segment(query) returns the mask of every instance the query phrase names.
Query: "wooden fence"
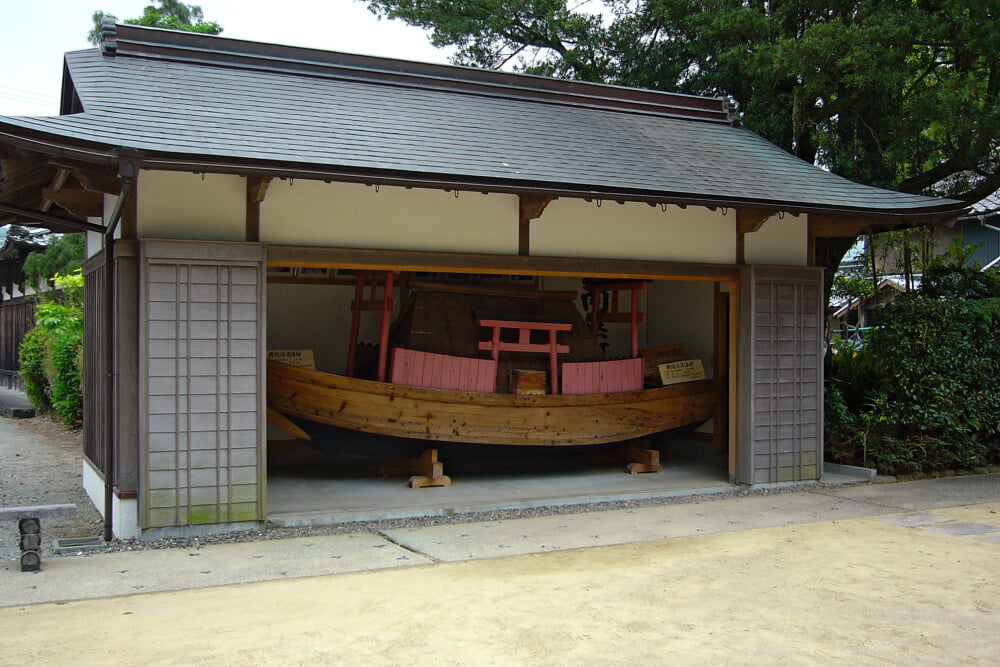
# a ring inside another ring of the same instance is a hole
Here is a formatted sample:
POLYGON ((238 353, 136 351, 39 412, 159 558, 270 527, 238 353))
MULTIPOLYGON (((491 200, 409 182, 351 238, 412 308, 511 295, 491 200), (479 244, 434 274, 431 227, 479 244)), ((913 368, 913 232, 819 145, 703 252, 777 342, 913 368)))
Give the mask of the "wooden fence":
POLYGON ((20 376, 19 350, 25 336, 35 325, 35 303, 33 296, 17 298, 0 302, 0 388, 23 390, 23 383, 20 376))
POLYGON ((84 285, 84 308, 86 315, 84 322, 84 369, 82 381, 83 403, 83 434, 84 454, 100 472, 104 472, 106 429, 110 427, 105 417, 106 348, 104 286, 104 255, 103 251, 88 259, 83 267, 84 285))

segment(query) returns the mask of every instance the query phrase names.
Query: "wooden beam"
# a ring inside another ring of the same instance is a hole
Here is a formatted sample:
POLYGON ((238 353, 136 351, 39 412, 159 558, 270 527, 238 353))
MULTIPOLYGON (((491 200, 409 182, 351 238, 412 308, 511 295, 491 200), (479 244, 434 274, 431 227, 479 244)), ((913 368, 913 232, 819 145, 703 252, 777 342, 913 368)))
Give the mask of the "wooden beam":
POLYGON ((55 202, 44 194, 44 190, 54 193, 59 192, 64 186, 69 176, 69 172, 64 169, 57 169, 53 177, 49 188, 43 188, 42 204, 41 209, 42 212, 49 212, 52 206, 55 202))
POLYGON ((592 258, 583 263, 579 258, 432 252, 269 245, 267 249, 267 264, 274 266, 315 267, 360 270, 381 270, 513 275, 558 276, 586 276, 596 278, 714 280, 736 280, 739 274, 737 267, 711 264, 592 258))
POLYGON ((540 217, 542 213, 549 203, 555 199, 554 197, 549 197, 534 195, 525 195, 521 194, 519 198, 519 255, 527 257, 530 253, 530 220, 540 217))
POLYGON ((42 188, 42 198, 54 203, 67 211, 72 215, 79 218, 100 217, 103 212, 104 194, 99 192, 80 188, 64 187, 57 191, 52 188, 42 188))

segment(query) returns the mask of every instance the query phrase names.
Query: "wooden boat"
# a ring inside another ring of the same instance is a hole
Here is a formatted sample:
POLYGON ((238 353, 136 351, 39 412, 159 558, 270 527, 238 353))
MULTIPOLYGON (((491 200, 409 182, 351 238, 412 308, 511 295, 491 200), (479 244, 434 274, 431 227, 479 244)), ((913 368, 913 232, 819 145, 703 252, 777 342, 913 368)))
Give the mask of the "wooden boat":
POLYGON ((593 313, 588 325, 573 305, 577 293, 513 292, 479 288, 431 286, 413 290, 400 309, 396 322, 389 326, 393 274, 381 277, 382 295, 376 296, 376 275, 358 274, 346 376, 267 361, 267 396, 269 420, 295 437, 310 437, 291 418, 367 433, 406 439, 479 445, 575 446, 614 443, 702 423, 713 416, 716 393, 715 381, 703 380, 645 389, 643 360, 638 353, 636 332, 642 319, 636 295, 647 283, 590 284, 595 299, 598 291, 617 290, 631 294, 631 312, 604 312, 605 321, 632 322, 632 355, 623 359, 606 359, 597 334, 601 323, 593 313), (359 346, 356 339, 362 311, 382 312, 381 340, 377 346, 359 346), (524 373, 545 379, 528 394, 511 384, 524 373), (367 360, 354 357, 358 350, 372 351, 367 360))
POLYGON ((713 416, 716 384, 710 379, 644 390, 596 394, 517 395, 414 387, 341 376, 268 360, 267 367, 267 406, 282 415, 369 433, 430 441, 506 445, 565 446, 619 442, 703 422, 713 416))

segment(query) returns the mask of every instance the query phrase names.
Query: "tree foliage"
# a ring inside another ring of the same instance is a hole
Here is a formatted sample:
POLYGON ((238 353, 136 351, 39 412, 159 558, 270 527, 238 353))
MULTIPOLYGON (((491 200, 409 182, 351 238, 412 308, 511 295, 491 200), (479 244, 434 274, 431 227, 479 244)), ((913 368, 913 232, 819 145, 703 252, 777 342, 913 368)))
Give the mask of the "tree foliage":
POLYGON ((455 46, 457 63, 655 89, 731 97, 745 125, 800 157, 859 182, 916 193, 934 190, 976 201, 1000 186, 1000 0, 916 0, 904 2, 849 0, 613 0, 580 4, 566 0, 367 0, 371 12, 430 30, 434 44, 455 46))
POLYGON ((33 252, 26 258, 23 269, 27 282, 34 287, 50 283, 57 274, 68 275, 80 268, 85 257, 85 235, 80 233, 62 235, 50 243, 43 252, 33 252))
MULTIPOLYGON (((124 23, 142 26, 194 32, 216 35, 221 33, 223 29, 217 22, 204 20, 202 8, 197 5, 188 5, 177 0, 157 0, 159 7, 151 5, 145 7, 142 16, 125 20, 124 23)), ((98 10, 93 13, 93 27, 87 36, 92 44, 97 45, 101 38, 101 24, 105 19, 118 20, 115 15, 98 10)))

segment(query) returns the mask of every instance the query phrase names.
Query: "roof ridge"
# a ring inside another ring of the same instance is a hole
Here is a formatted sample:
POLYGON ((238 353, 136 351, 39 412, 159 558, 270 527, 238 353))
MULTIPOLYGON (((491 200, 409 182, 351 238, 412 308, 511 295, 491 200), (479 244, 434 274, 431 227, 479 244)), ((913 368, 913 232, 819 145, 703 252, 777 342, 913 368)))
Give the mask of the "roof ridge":
POLYGON ((133 56, 159 58, 188 62, 211 63, 217 66, 292 72, 316 76, 330 76, 509 97, 527 98, 545 102, 637 111, 687 119, 733 124, 734 118, 726 99, 662 92, 596 83, 575 81, 450 65, 433 64, 301 47, 277 45, 187 32, 118 24, 105 24, 102 31, 101 54, 112 57, 133 56))

